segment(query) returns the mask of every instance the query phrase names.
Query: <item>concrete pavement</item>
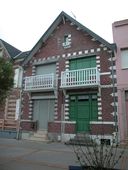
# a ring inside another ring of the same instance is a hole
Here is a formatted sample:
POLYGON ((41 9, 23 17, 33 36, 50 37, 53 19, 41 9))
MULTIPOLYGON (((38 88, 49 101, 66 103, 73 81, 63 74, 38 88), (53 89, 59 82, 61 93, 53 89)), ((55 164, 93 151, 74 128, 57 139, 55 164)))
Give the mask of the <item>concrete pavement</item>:
POLYGON ((0 170, 29 170, 29 169, 33 170, 37 169, 38 170, 61 170, 68 169, 68 166, 78 164, 76 161, 76 158, 72 149, 71 146, 65 146, 64 144, 60 143, 46 143, 21 140, 18 141, 13 139, 1 139, 0 137, 0 170))
MULTIPOLYGON (((73 151, 73 150, 72 146, 68 145, 69 146, 62 144, 64 143, 45 143, 32 141, 22 140, 8 139, 4 139, 0 138, 0 170, 68 170, 68 166, 71 165, 79 165, 79 164, 73 151)), ((121 161, 117 167, 126 170, 128 170, 128 150, 126 150, 124 157, 121 161)))

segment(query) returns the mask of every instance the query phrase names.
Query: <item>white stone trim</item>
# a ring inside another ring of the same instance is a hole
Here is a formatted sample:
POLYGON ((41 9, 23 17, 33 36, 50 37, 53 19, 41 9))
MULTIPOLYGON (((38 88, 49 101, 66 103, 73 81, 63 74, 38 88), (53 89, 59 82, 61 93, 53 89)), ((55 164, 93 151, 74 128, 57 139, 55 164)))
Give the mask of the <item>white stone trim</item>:
POLYGON ((107 47, 104 47, 103 50, 106 51, 107 49, 107 47))
POLYGON ((90 52, 93 53, 94 53, 94 49, 91 49, 90 52))
MULTIPOLYGON (((65 111, 64 115, 66 116, 67 115, 68 116, 69 114, 70 113, 65 111)), ((70 117, 68 117, 68 118, 69 118, 70 117)))
POLYGON ((32 111, 34 109, 30 107, 29 106, 29 111, 32 111))
POLYGON ((97 67, 100 68, 100 64, 97 64, 97 67))
POLYGON ((59 119, 57 118, 59 117, 54 115, 54 120, 59 119))
POLYGON ((101 106, 101 102, 98 102, 98 106, 101 106))
POLYGON ((69 64, 69 60, 67 60, 66 59, 65 64, 69 64))
POLYGON ((96 59, 100 59, 100 56, 96 56, 96 59))
POLYGON ((55 59, 55 56, 52 56, 52 59, 55 59))
POLYGON ((73 56, 76 56, 77 53, 75 52, 73 52, 73 56))
POLYGON ((102 117, 100 116, 98 116, 98 120, 102 120, 102 117))
POLYGON ((60 55, 57 55, 58 60, 60 57, 60 55))
POLYGON ((56 112, 54 112, 54 116, 55 116, 59 113, 56 112))
POLYGON ((62 54, 62 58, 65 58, 67 56, 64 54, 62 54))
POLYGON ((82 51, 79 51, 78 54, 81 55, 82 55, 82 51))
POLYGON ((100 111, 99 110, 98 115, 102 115, 102 112, 100 111))
POLYGON ((69 108, 67 107, 66 106, 65 111, 69 111, 69 108))
POLYGON ((114 106, 114 105, 118 106, 118 102, 114 102, 116 103, 112 102, 111 105, 114 106))
POLYGON ((114 93, 110 94, 113 98, 114 96, 117 97, 118 97, 118 93, 116 91, 115 95, 114 93))
POLYGON ((28 119, 21 119, 21 122, 32 122, 32 120, 28 119))
POLYGON ((113 78, 117 78, 116 74, 112 75, 114 76, 111 75, 108 77, 113 78))
POLYGON ((110 72, 104 72, 100 73, 100 75, 110 75, 112 73, 110 72))
POLYGON ((99 124, 108 125, 106 124, 111 125, 115 125, 115 122, 105 121, 90 121, 90 124, 99 124))
POLYGON ((69 99, 65 99, 65 102, 69 102, 69 99))
POLYGON ((100 52, 101 50, 101 48, 97 48, 97 52, 100 52))
POLYGON ((115 66, 110 66, 109 69, 111 70, 113 70, 111 69, 116 70, 116 66, 114 65, 115 66))
POLYGON ((71 53, 68 53, 67 56, 70 57, 71 55, 71 53))
POLYGON ((53 121, 56 123, 66 123, 69 124, 67 123, 72 124, 76 124, 76 121, 67 121, 63 120, 65 121, 53 121))
MULTIPOLYGON (((112 113, 109 113, 114 116, 115 114, 113 111, 112 113)), ((116 113, 116 115, 118 115, 117 111, 116 113)))
POLYGON ((112 88, 114 86, 111 84, 109 85, 102 85, 99 87, 104 88, 112 88))
POLYGON ((102 107, 98 107, 98 111, 102 111, 102 107))
POLYGON ((96 64, 100 64, 100 60, 96 60, 96 64))
POLYGON ((87 53, 90 51, 86 50, 84 52, 85 54, 89 54, 87 53))

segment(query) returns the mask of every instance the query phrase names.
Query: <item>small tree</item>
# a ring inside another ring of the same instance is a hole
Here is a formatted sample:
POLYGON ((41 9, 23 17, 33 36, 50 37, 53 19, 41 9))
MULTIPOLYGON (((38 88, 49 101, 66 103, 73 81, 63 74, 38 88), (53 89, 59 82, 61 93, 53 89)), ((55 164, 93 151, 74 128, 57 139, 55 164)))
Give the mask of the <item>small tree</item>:
POLYGON ((13 81, 14 75, 13 66, 11 62, 3 58, 0 58, 0 104, 3 103, 5 98, 6 98, 9 91, 13 86, 13 81))
POLYGON ((83 141, 85 142, 86 146, 82 146, 84 145, 80 143, 80 140, 78 136, 76 136, 76 141, 77 141, 73 146, 74 152, 83 170, 85 169, 88 170, 111 170, 115 168, 115 167, 119 162, 124 154, 125 148, 121 149, 119 149, 118 144, 115 144, 114 139, 111 144, 112 145, 108 145, 106 141, 104 141, 100 144, 97 143, 97 140, 100 140, 98 136, 97 137, 96 139, 93 139, 89 137, 89 136, 85 134, 84 137, 83 141))

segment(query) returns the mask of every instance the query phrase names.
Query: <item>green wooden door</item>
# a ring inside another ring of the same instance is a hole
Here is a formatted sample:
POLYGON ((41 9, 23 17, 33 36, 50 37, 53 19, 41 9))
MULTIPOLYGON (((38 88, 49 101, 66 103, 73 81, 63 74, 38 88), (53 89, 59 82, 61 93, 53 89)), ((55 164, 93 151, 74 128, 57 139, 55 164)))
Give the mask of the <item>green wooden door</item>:
POLYGON ((97 119, 98 112, 97 99, 97 95, 95 94, 91 94, 87 95, 72 95, 70 96, 69 113, 70 120, 75 121, 76 121, 76 131, 79 132, 89 132, 90 130, 90 121, 96 121, 97 119))

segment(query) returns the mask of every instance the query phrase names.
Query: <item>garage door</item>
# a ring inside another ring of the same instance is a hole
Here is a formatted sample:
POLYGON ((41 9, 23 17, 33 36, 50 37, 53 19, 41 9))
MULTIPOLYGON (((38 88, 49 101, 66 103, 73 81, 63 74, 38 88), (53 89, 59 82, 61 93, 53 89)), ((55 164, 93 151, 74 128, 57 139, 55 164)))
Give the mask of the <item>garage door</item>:
POLYGON ((97 96, 96 94, 90 94, 88 95, 71 95, 70 97, 69 112, 69 116, 71 121, 76 121, 76 131, 79 132, 89 132, 90 130, 90 121, 96 121, 97 119, 98 113, 97 96))
POLYGON ((46 99, 44 100, 34 100, 33 116, 33 118, 36 122, 37 119, 38 123, 38 130, 47 130, 48 124, 49 121, 53 121, 54 119, 54 100, 50 99, 46 99))

